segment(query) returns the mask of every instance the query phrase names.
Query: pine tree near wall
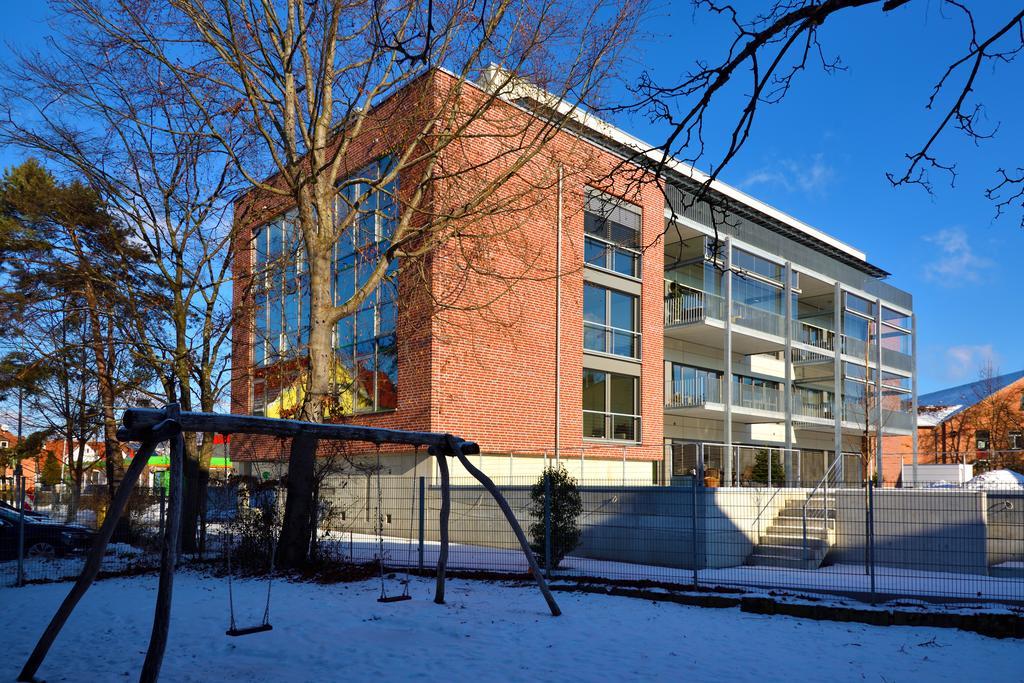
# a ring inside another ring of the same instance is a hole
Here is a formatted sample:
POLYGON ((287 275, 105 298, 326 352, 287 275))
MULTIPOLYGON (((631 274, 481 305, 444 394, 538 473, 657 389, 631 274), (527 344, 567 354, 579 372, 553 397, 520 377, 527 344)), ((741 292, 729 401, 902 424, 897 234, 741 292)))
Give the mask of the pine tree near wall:
POLYGON ((531 500, 529 513, 536 521, 530 525, 531 546, 541 565, 545 565, 545 475, 551 478, 551 567, 556 569, 566 555, 578 546, 581 533, 577 521, 582 511, 582 501, 576 480, 570 476, 564 466, 560 465, 546 467, 540 478, 532 487, 530 492, 531 500))
MULTIPOLYGON (((752 483, 769 484, 769 451, 766 449, 759 449, 755 454, 755 462, 751 471, 750 480, 752 483)), ((771 459, 771 483, 774 485, 781 485, 785 483, 785 470, 780 456, 776 456, 771 459)))

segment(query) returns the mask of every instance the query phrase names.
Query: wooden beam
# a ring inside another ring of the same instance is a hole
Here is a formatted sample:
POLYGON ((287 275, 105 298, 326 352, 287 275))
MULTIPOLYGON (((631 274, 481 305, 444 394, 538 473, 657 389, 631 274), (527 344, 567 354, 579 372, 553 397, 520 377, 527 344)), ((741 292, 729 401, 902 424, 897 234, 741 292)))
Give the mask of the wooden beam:
POLYGON ((453 452, 465 468, 488 490, 499 506, 513 530, 522 548, 534 578, 544 597, 553 616, 561 616, 561 611, 549 588, 526 537, 513 512, 504 497, 490 478, 472 464, 466 456, 457 450, 457 444, 452 443, 453 452))
MULTIPOLYGON (((322 439, 361 441, 376 444, 390 443, 417 446, 433 446, 448 452, 450 434, 422 432, 366 427, 357 425, 316 423, 236 414, 222 414, 182 411, 179 418, 182 431, 229 434, 236 433, 261 434, 292 437, 302 434, 322 439)), ((121 439, 130 440, 144 437, 150 428, 167 418, 165 409, 131 408, 124 411, 122 418, 123 428, 118 432, 121 439)), ((457 439, 464 454, 473 455, 480 453, 478 444, 457 439)))
POLYGON ((445 604, 445 575, 448 556, 449 538, 450 492, 450 483, 448 466, 444 450, 437 448, 432 448, 438 463, 441 480, 441 504, 439 520, 439 532, 440 546, 438 558, 435 594, 434 602, 438 604, 445 604))

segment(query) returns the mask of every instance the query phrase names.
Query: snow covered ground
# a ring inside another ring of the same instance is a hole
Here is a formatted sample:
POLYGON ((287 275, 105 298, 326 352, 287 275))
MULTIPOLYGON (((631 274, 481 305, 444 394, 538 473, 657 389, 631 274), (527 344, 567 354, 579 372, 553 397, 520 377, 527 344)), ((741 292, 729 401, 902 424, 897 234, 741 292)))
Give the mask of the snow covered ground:
MULTIPOLYGON (((946 629, 873 626, 746 614, 736 609, 710 609, 600 595, 556 593, 565 615, 553 619, 536 589, 475 581, 450 581, 446 606, 432 604, 432 581, 413 578, 410 602, 377 604, 379 586, 375 581, 330 585, 278 581, 273 588, 272 631, 240 638, 226 638, 227 598, 225 582, 185 571, 176 581, 170 638, 162 672, 163 681, 406 681, 579 681, 612 680, 760 681, 777 679, 851 681, 1003 681, 1020 680, 1024 643, 946 629)), ((157 580, 155 575, 99 581, 83 599, 39 673, 49 681, 134 681, 142 662, 150 628, 157 580)), ((3 591, 0 630, 4 635, 4 656, 0 658, 0 680, 13 680, 36 639, 70 585, 48 584, 3 591)), ((236 603, 252 622, 261 614, 266 584, 258 581, 236 582, 236 603)))

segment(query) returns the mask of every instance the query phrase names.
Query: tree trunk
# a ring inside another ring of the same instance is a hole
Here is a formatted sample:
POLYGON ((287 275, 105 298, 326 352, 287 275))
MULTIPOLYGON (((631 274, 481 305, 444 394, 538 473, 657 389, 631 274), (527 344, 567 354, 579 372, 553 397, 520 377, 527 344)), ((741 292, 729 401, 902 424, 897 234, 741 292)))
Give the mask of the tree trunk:
POLYGON ((312 506, 314 483, 314 468, 318 438, 301 433, 292 440, 287 477, 287 495, 285 511, 277 552, 276 564, 281 569, 300 568, 308 562, 314 515, 312 506))
POLYGON ((201 467, 198 459, 189 454, 184 458, 183 477, 184 483, 183 490, 181 520, 181 531, 180 550, 184 553, 194 554, 199 551, 198 540, 200 533, 201 515, 207 491, 209 475, 208 471, 201 467))

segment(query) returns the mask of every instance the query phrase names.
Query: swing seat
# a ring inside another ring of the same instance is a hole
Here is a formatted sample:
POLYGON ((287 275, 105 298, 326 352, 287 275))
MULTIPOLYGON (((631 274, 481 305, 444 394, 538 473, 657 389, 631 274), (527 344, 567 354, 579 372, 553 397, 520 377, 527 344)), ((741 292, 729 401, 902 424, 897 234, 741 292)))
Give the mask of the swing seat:
POLYGON ((391 603, 409 600, 413 599, 410 595, 402 595, 388 596, 379 597, 376 601, 383 603, 391 603))
POLYGON ((231 628, 226 631, 226 635, 234 637, 242 636, 269 631, 273 628, 271 624, 267 623, 259 625, 241 628, 231 628))

